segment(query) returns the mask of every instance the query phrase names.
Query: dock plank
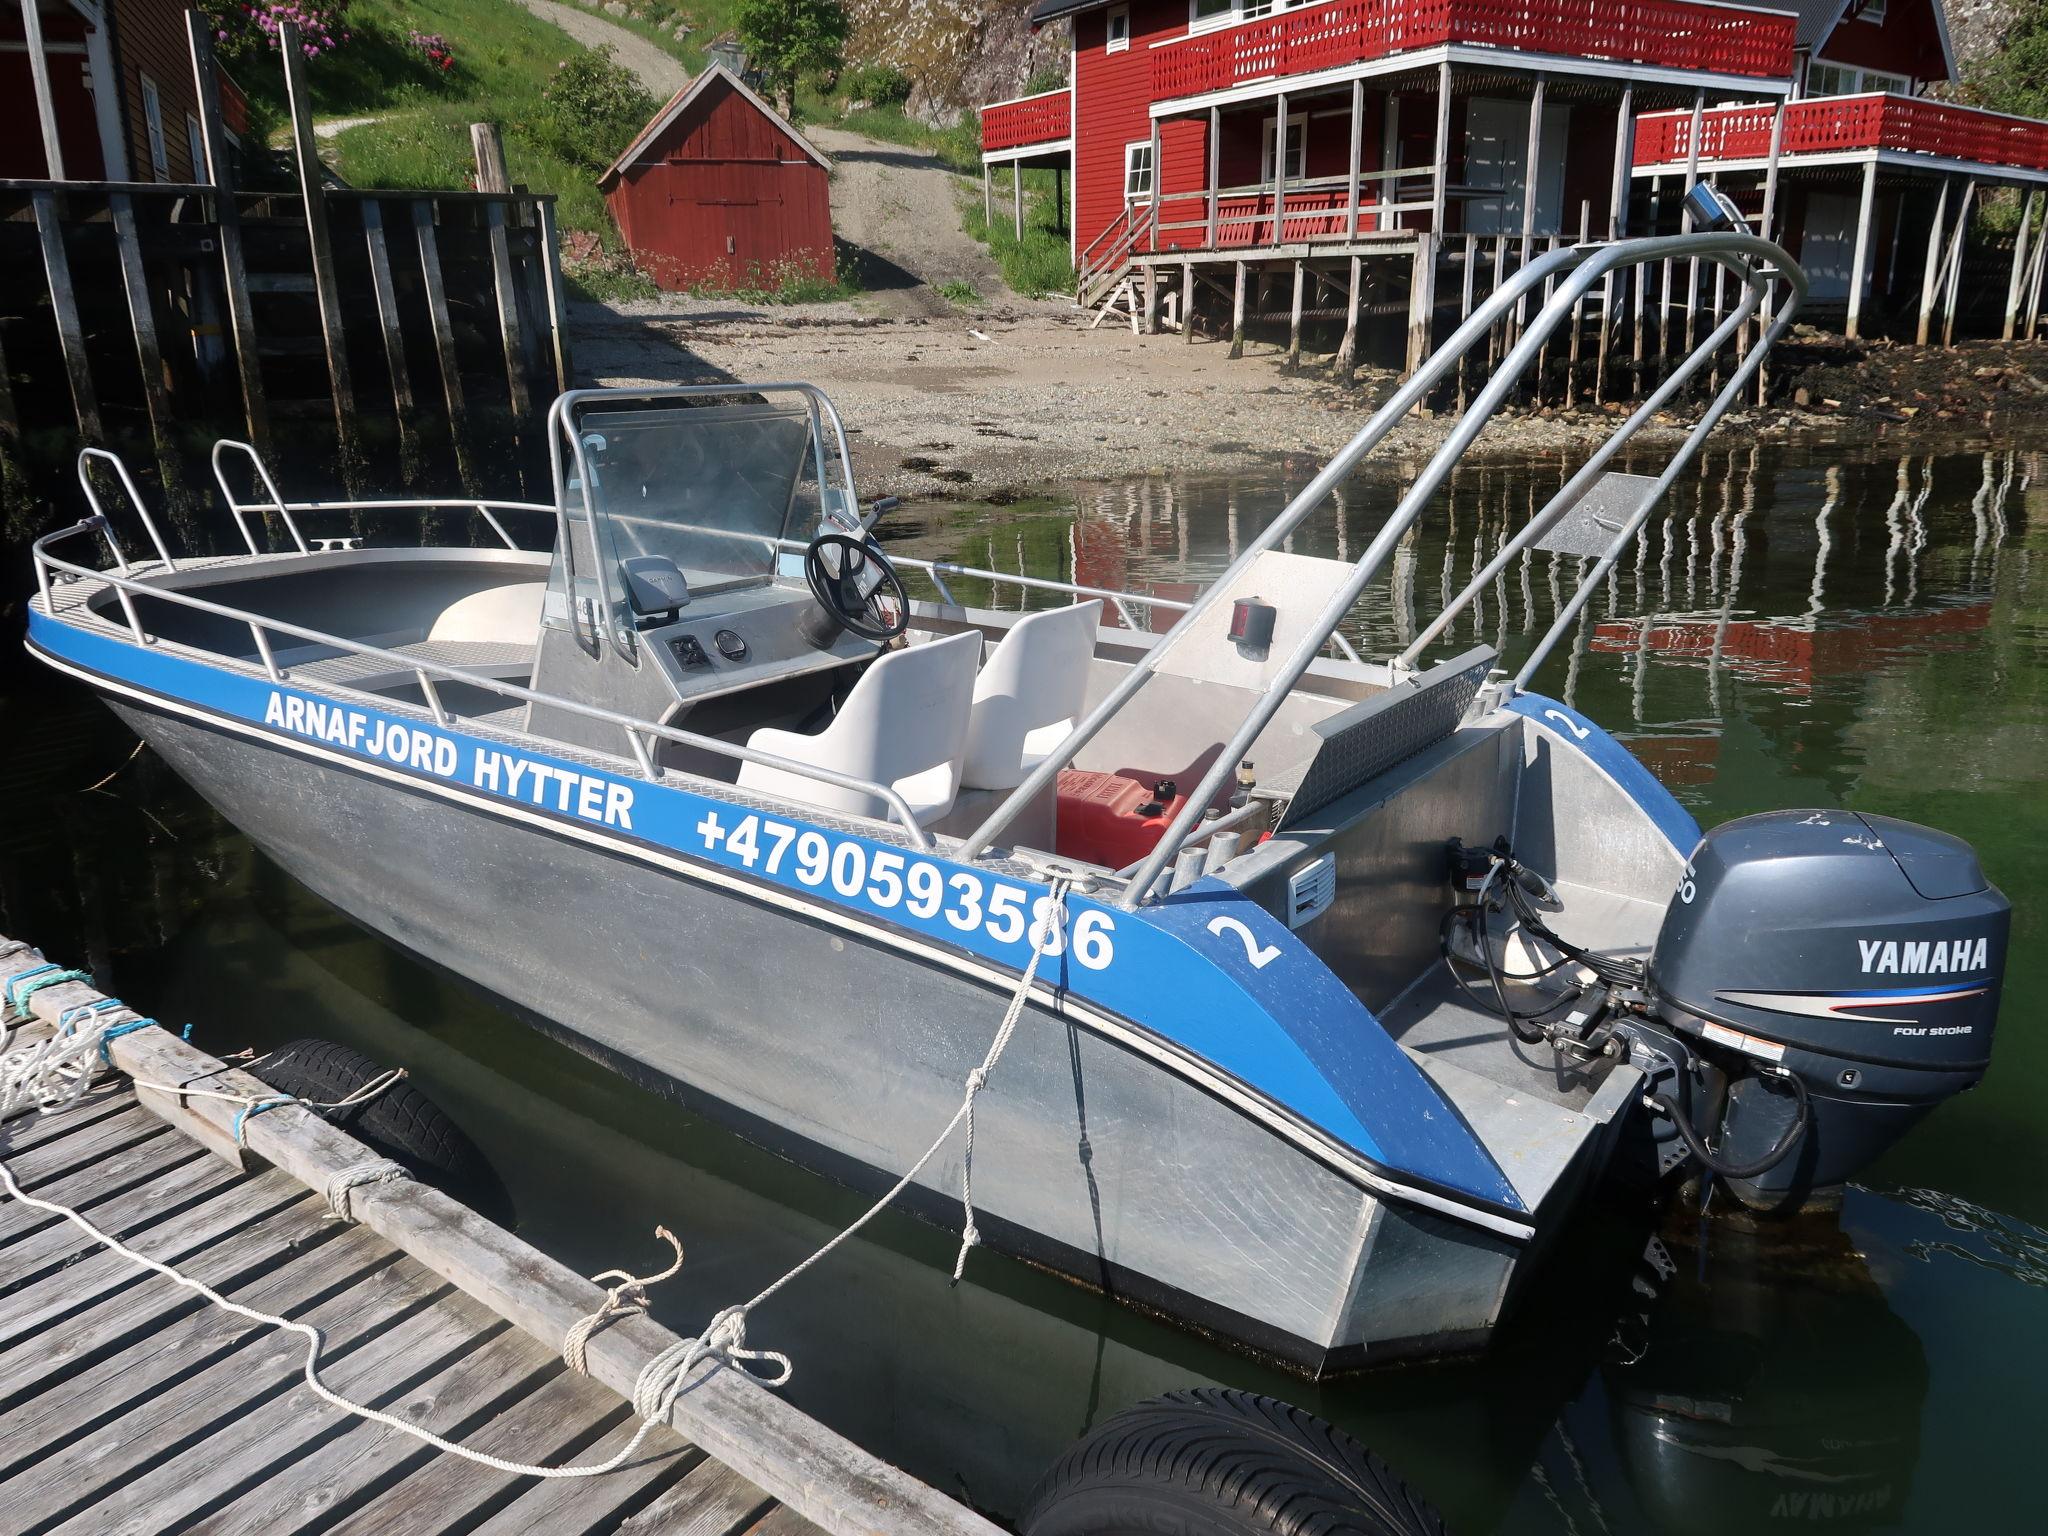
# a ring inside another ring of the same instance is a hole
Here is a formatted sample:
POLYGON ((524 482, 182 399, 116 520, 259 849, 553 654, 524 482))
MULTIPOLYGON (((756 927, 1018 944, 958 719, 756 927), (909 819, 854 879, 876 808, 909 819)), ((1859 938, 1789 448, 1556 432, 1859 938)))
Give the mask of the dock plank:
MULTIPOLYGON (((328 1536, 433 1536, 448 1524, 464 1525, 512 1491, 534 1483, 580 1485, 586 1503, 612 1508, 641 1483, 612 1486, 613 1479, 532 1479, 499 1472, 454 1456, 439 1453, 403 1482, 388 1489, 332 1529, 328 1536)), ((611 1423, 631 1413, 615 1396, 583 1377, 563 1369, 521 1400, 504 1408, 462 1442, 471 1448, 507 1459, 543 1465, 601 1463, 619 1443, 615 1436, 601 1433, 592 1449, 593 1432, 634 1426, 611 1423)), ((698 1454, 669 1430, 654 1430, 634 1461, 656 1477, 680 1475, 698 1454)))
MULTIPOLYGON (((237 1176, 216 1160, 188 1158, 164 1167, 106 1199, 75 1206, 104 1231, 138 1231, 181 1214, 184 1207, 233 1183, 237 1176)), ((7 1243, 8 1269, 0 1291, 15 1293, 32 1287, 49 1269, 82 1254, 112 1259, 93 1239, 64 1218, 23 1207, 47 1218, 31 1231, 11 1234, 7 1243)), ((15 1336, 4 1321, 0 1321, 0 1345, 15 1336)), ((183 1138, 173 1138, 172 1146, 184 1147, 183 1138)))
MULTIPOLYGON (((166 1284, 137 1287, 72 1320, 57 1338, 12 1352, 9 1361, 19 1358, 22 1382, 0 1420, 0 1478, 14 1469, 14 1451, 65 1444, 145 1394, 155 1393, 205 1368, 247 1342, 259 1326, 166 1284), (150 1304, 182 1304, 187 1310, 167 1322, 153 1315, 150 1304), (80 1369, 71 1361, 126 1343, 121 1351, 80 1369)), ((353 1286, 397 1258, 388 1248, 353 1231, 293 1255, 280 1264, 274 1247, 263 1254, 276 1268, 243 1287, 225 1275, 209 1281, 242 1304, 288 1315, 338 1289, 353 1286)), ((290 1244, 289 1235, 255 1232, 255 1239, 290 1244)), ((279 1222, 304 1219, 297 1208, 280 1213, 279 1222)), ((210 1252, 218 1265, 233 1244, 224 1244, 210 1252)), ((186 1272, 204 1280, 202 1266, 193 1263, 186 1272)))
MULTIPOLYGON (((263 1419, 210 1437, 201 1456, 175 1474, 174 1485, 154 1489, 145 1510, 149 1524, 105 1527, 109 1536, 145 1536, 168 1519, 191 1536, 259 1531, 284 1536, 325 1520, 337 1502, 377 1480, 402 1473, 417 1442, 385 1426, 352 1418, 300 1385, 275 1402, 263 1419)), ((332 1389, 436 1431, 459 1434, 468 1420, 508 1392, 523 1391, 548 1368, 533 1344, 458 1292, 452 1292, 410 1322, 413 1330, 440 1341, 421 1347, 378 1336, 322 1374, 332 1389)))
MULTIPOLYGON (((127 1114, 140 1107, 124 1079, 110 1073, 77 1101, 60 1113, 11 1117, 0 1130, 0 1155, 12 1166, 17 1157, 35 1147, 75 1134, 112 1115, 127 1114)), ((11 1037, 6 1043, 6 1049, 13 1049, 16 1043, 11 1037)))
POLYGON ((646 1508, 620 1525, 620 1536, 729 1536, 750 1526, 774 1502, 764 1491, 724 1463, 707 1460, 646 1508))
MULTIPOLYGON (((181 1168, 95 1212, 115 1224, 112 1211, 132 1205, 145 1208, 152 1193, 181 1204, 197 1193, 198 1203, 132 1232, 130 1246, 161 1262, 175 1263, 218 1239, 295 1201, 299 1193, 282 1177, 253 1180, 247 1192, 220 1188, 234 1179, 217 1160, 181 1168)), ((53 1325, 105 1295, 142 1281, 148 1273, 120 1255, 101 1248, 66 1222, 8 1247, 8 1252, 38 1250, 44 1255, 42 1265, 24 1267, 24 1274, 35 1274, 49 1264, 48 1251, 76 1259, 9 1294, 0 1325, 0 1345, 6 1345, 53 1325)))
MULTIPOLYGON (((619 1523, 705 1460, 702 1451, 690 1446, 673 1451, 648 1449, 659 1442, 648 1441, 633 1461, 601 1478, 530 1480, 517 1498, 475 1528, 467 1536, 601 1536, 618 1528, 619 1523)), ((578 1459, 585 1461, 605 1461, 630 1439, 638 1425, 630 1418, 608 1433, 578 1459)))
MULTIPOLYGON (((0 1489, 1 1501, 28 1526, 61 1517, 63 1531, 147 1535, 190 1514, 197 1506, 187 1497, 196 1481, 252 1443, 267 1442, 276 1457, 289 1457, 315 1428, 279 1406, 300 1375, 305 1344, 295 1333, 257 1331, 243 1348, 170 1390, 142 1400, 68 1449, 60 1466, 37 1466, 0 1489)), ((369 1391, 392 1370, 423 1369, 474 1340, 480 1322, 473 1314, 450 1314, 437 1305, 452 1294, 413 1265, 401 1263, 377 1272, 367 1283, 303 1319, 327 1334, 329 1352, 323 1352, 323 1380, 342 1393, 369 1391)))

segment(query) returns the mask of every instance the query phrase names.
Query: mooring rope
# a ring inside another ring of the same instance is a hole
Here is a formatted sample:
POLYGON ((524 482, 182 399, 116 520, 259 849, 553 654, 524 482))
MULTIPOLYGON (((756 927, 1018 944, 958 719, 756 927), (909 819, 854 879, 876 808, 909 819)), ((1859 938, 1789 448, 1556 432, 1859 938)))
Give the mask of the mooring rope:
MULTIPOLYGON (((553 1467, 512 1461, 457 1443, 383 1410, 351 1400, 324 1385, 318 1370, 324 1334, 313 1325, 242 1304, 105 1233, 78 1210, 23 1192, 4 1159, 0 1159, 0 1183, 10 1198, 68 1221, 101 1246, 236 1315, 306 1339, 302 1378, 314 1396, 351 1415, 388 1427, 443 1452, 512 1476, 559 1479, 599 1476, 629 1462, 649 1433, 666 1422, 699 1363, 713 1358, 771 1387, 787 1382, 795 1369, 786 1353, 746 1348, 746 1317, 852 1238, 902 1194, 964 1123, 962 1190, 964 1226, 953 1279, 959 1280, 969 1250, 978 1243, 971 1192, 973 1106, 1017 1029, 1043 957, 1064 945, 1070 880, 1053 879, 1046 907, 1027 932, 1030 956, 984 1058, 968 1075, 962 1103, 917 1161, 857 1219, 747 1302, 720 1310, 697 1338, 681 1339, 649 1358, 636 1377, 632 1400, 640 1424, 625 1445, 602 1463, 553 1467), (775 1365, 774 1376, 750 1368, 758 1363, 775 1365)), ((124 1006, 110 998, 66 1010, 50 1040, 0 1057, 0 1114, 32 1100, 46 1109, 45 1082, 64 1095, 56 1107, 75 1101, 95 1071, 88 1063, 80 1078, 77 1064, 101 1053, 112 1031, 124 1028, 109 1019, 96 1029, 77 1030, 76 1020, 100 1018, 124 1006), (16 1057, 31 1059, 17 1070, 16 1057)), ((645 1287, 672 1277, 683 1265, 682 1245, 663 1227, 656 1231, 675 1251, 669 1268, 643 1278, 613 1269, 593 1278, 614 1281, 599 1309, 570 1326, 563 1341, 564 1362, 582 1373, 588 1340, 614 1317, 646 1309, 645 1287)), ((350 1191, 408 1173, 382 1158, 349 1166, 331 1176, 326 1195, 335 1215, 351 1218, 350 1191)), ((249 1115, 274 1106, 272 1098, 138 1082, 136 1086, 171 1093, 241 1102, 236 1136, 249 1115)), ((399 1069, 378 1080, 380 1092, 405 1074, 399 1069)))

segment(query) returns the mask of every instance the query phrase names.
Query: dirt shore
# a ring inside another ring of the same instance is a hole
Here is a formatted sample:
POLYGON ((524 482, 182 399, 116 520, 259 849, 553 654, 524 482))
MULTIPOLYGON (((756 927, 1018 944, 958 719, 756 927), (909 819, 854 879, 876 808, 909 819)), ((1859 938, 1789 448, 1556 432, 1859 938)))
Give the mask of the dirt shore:
MULTIPOLYGON (((577 371, 590 382, 609 384, 805 378, 830 392, 853 436, 857 475, 865 488, 906 496, 987 496, 1069 479, 1106 478, 1148 472, 1225 471, 1324 460, 1350 438, 1396 382, 1390 371, 1367 370, 1350 389, 1333 383, 1324 357, 1289 372, 1280 347, 1253 342, 1235 363, 1219 342, 1098 327, 1063 301, 1020 301, 937 316, 884 316, 851 304, 757 309, 721 301, 668 300, 574 307, 577 371)), ((1802 332, 1773 359, 1773 404, 1732 415, 1722 431, 1817 443, 1881 436, 1900 439, 2008 424, 2048 424, 2048 344, 1970 343, 1949 351, 1850 343, 1802 332)), ((1524 458, 1582 447, 1614 426, 1612 413, 1544 410, 1503 419, 1480 441, 1483 450, 1524 458)), ((1443 414, 1406 419, 1380 452, 1409 459, 1438 446, 1451 424, 1443 414)), ((1674 437, 1683 423, 1674 419, 1644 435, 1674 437)))

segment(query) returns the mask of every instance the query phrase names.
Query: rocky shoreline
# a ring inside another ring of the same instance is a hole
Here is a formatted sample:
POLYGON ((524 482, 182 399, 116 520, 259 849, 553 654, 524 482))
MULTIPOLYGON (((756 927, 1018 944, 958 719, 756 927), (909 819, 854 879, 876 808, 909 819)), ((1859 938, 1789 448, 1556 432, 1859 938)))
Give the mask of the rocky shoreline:
MULTIPOLYGON (((1155 473, 1228 472, 1324 461, 1350 438, 1396 381, 1390 370, 1364 370, 1351 388, 1335 383, 1323 358, 1288 371, 1281 348, 1256 342, 1234 363, 1221 343, 1099 327, 1062 300, 1019 301, 935 317, 878 317, 848 304, 785 308, 669 299, 617 305, 579 304, 572 315, 578 371, 589 382, 611 384, 802 378, 831 394, 848 426, 861 485, 905 497, 997 498, 1056 481, 1155 473)), ((1994 429, 2004 435, 2048 425, 2048 343, 1970 342, 1947 349, 1850 342, 1801 327, 1771 360, 1771 404, 1733 412, 1721 431, 1792 443, 1909 442, 1994 429)), ((1611 402, 1601 410, 1546 407, 1500 418, 1479 443, 1477 453, 1523 459, 1582 449, 1610 432, 1623 408, 1611 402)), ((1424 455, 1440 444, 1455 418, 1442 413, 1404 420, 1380 451, 1394 460, 1424 455)), ((1674 412, 1644 430, 1643 443, 1677 442, 1691 417, 1674 412)))

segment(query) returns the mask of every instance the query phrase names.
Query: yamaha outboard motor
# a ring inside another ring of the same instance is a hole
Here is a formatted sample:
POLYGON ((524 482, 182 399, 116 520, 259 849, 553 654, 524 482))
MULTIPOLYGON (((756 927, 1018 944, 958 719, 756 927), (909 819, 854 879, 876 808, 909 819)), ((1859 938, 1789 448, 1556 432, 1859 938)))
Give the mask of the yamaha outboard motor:
POLYGON ((1903 821, 1840 811, 1791 811, 1746 817, 1717 827, 1698 846, 1666 914, 1647 972, 1648 1012, 1671 1032, 1669 1052, 1637 1051, 1653 1063, 1647 1094, 1671 1146, 1667 1166, 1689 1152, 1720 1174, 1747 1203, 1774 1208, 1825 1196, 1881 1153, 1937 1103, 1979 1082, 1988 1063, 2010 928, 2010 904, 1985 878, 1970 847, 1957 838, 1903 821))

